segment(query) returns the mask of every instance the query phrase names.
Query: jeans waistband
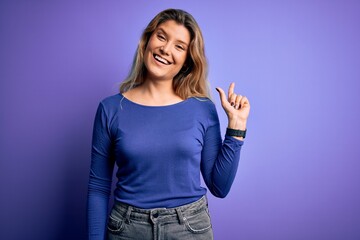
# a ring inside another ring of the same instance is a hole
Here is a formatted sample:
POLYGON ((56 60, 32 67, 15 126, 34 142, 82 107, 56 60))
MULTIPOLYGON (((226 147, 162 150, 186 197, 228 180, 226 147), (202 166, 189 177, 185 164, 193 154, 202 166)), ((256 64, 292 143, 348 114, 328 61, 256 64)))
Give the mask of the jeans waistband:
POLYGON ((206 194, 198 200, 192 203, 172 208, 162 208, 144 209, 135 207, 121 202, 115 201, 113 208, 116 211, 112 212, 117 215, 121 218, 125 219, 126 222, 130 222, 132 220, 144 221, 149 222, 154 222, 160 219, 168 219, 166 220, 177 219, 182 224, 186 217, 191 216, 207 208, 207 201, 206 194))

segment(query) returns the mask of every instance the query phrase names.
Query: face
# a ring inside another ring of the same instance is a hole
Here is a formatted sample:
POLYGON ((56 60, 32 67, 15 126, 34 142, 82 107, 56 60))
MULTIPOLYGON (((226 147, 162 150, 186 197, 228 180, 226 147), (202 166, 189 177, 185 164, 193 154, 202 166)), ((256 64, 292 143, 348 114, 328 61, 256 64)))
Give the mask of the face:
POLYGON ((190 40, 190 33, 184 26, 179 24, 172 20, 169 20, 159 25, 152 34, 150 38, 144 54, 144 63, 147 69, 147 79, 164 80, 172 80, 176 76, 183 66, 187 57, 190 40))

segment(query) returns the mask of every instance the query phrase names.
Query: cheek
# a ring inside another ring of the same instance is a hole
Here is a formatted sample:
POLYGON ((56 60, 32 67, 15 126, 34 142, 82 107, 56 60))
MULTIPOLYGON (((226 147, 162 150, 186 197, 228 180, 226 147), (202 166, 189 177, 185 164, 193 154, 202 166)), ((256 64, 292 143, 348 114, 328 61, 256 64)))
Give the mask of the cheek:
POLYGON ((150 50, 157 47, 158 44, 159 46, 159 42, 156 37, 152 36, 151 36, 148 42, 147 47, 146 49, 150 50))
POLYGON ((179 53, 177 56, 177 62, 181 65, 183 65, 186 61, 187 55, 185 52, 185 54, 183 53, 179 53))
POLYGON ((152 47, 150 41, 149 41, 146 48, 145 47, 144 56, 144 62, 146 66, 147 62, 151 60, 152 56, 152 50, 151 52, 152 47))
POLYGON ((152 44, 153 46, 151 39, 150 39, 145 49, 145 54, 151 52, 151 51, 153 47, 152 44))

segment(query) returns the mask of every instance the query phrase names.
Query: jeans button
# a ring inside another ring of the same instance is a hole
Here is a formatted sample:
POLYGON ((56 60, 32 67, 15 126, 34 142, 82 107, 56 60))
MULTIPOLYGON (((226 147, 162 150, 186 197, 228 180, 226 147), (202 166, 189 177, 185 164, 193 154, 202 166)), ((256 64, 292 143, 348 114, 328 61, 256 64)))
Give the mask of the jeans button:
POLYGON ((155 212, 153 215, 154 218, 157 218, 159 216, 158 212, 155 212))

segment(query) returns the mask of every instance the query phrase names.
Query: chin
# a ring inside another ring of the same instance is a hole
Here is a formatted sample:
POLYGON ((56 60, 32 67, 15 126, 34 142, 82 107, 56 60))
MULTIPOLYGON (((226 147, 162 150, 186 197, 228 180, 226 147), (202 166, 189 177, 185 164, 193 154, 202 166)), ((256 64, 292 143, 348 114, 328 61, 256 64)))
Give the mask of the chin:
POLYGON ((172 74, 161 69, 155 69, 150 67, 147 71, 147 76, 151 77, 152 79, 159 80, 164 80, 173 79, 178 73, 178 72, 174 74, 174 73, 172 74))

